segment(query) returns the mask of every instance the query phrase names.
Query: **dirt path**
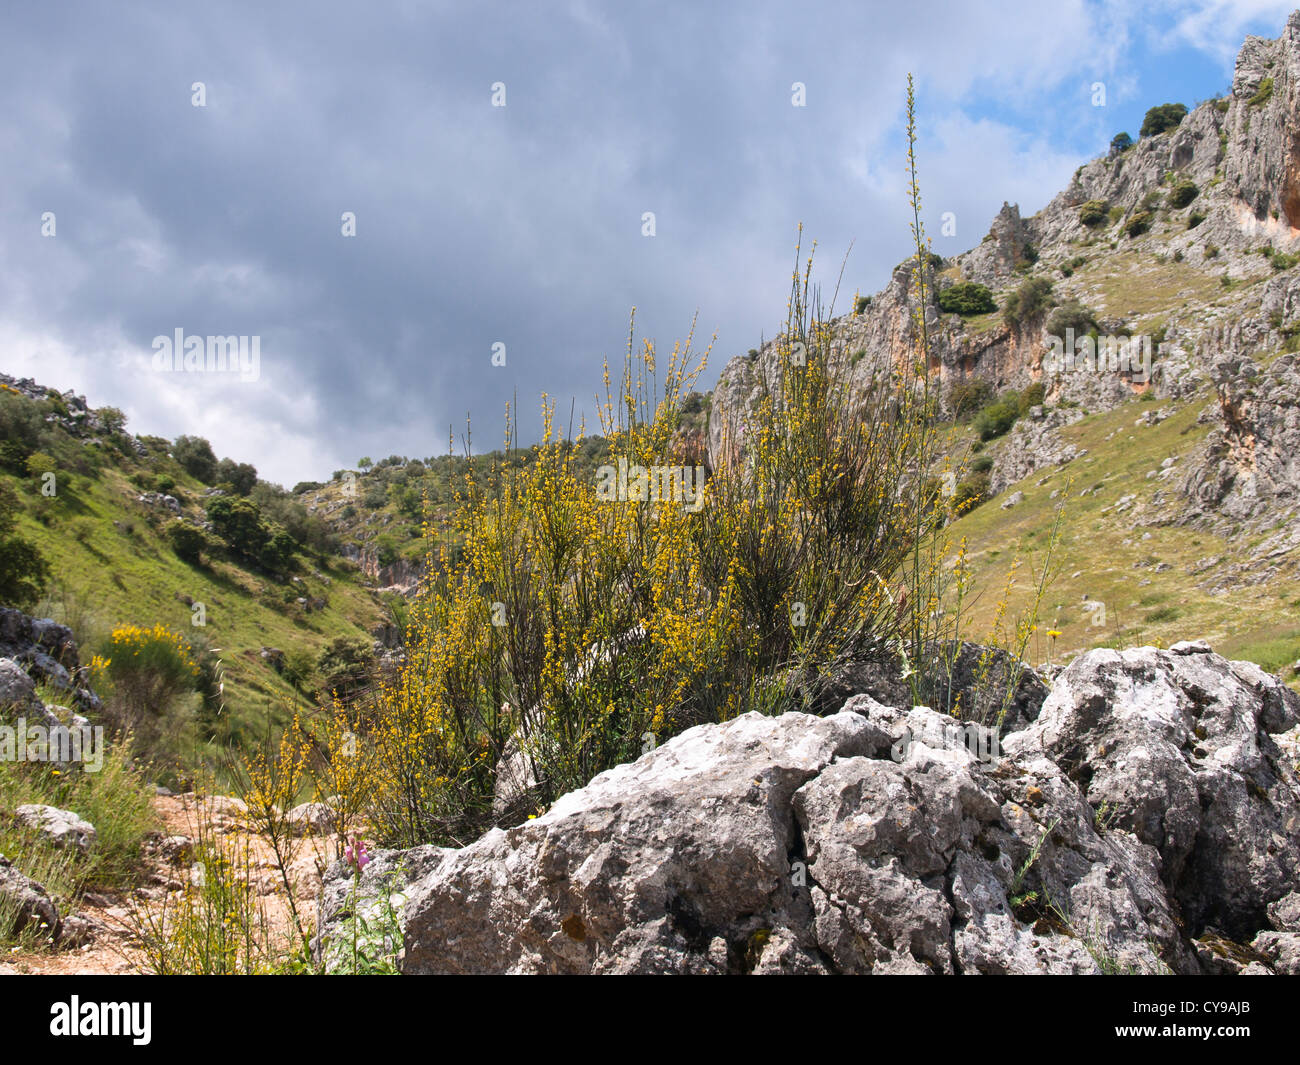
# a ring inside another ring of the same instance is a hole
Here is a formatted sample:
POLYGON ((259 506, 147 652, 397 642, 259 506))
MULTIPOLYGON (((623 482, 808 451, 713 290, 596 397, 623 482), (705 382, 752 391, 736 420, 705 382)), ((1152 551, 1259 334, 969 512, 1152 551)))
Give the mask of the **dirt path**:
MULTIPOLYGON (((284 886, 269 841, 249 830, 239 800, 218 796, 199 801, 194 794, 155 797, 153 804, 161 824, 159 837, 149 844, 142 886, 130 898, 88 892, 75 912, 84 923, 86 942, 49 951, 19 952, 0 957, 0 975, 77 975, 138 973, 148 969, 135 930, 133 911, 157 912, 179 899, 194 874, 193 841, 202 838, 216 838, 242 854, 246 845, 251 873, 249 880, 272 925, 282 935, 290 926, 290 912, 284 886)), ((314 920, 314 904, 324 869, 334 857, 334 836, 318 835, 295 840, 295 854, 288 870, 304 921, 314 920)))

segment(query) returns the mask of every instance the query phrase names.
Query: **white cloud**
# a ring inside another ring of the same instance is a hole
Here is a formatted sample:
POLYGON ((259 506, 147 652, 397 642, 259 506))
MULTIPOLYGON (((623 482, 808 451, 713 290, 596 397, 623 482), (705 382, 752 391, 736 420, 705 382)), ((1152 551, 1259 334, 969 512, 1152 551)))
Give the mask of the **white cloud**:
POLYGON ((1117 0, 878 4, 618 7, 571 0, 560 17, 530 8, 469 14, 453 4, 339 13, 323 0, 319 18, 299 25, 280 8, 196 9, 118 21, 104 14, 14 22, 0 88, 13 103, 0 117, 0 150, 24 163, 0 175, 0 255, 12 266, 0 285, 3 366, 126 409, 137 432, 208 434, 218 450, 284 481, 320 476, 364 451, 429 453, 445 447, 447 421, 492 424, 511 395, 529 413, 540 389, 589 405, 603 355, 620 358, 631 304, 643 330, 662 339, 681 335, 698 308, 701 334, 721 333, 713 368, 780 326, 796 223, 819 242, 820 277, 831 287, 847 242, 856 241, 844 283, 868 292, 908 250, 902 117, 906 72, 917 75, 923 203, 935 246, 948 255, 976 244, 1004 199, 1032 213, 1060 189, 1089 147, 1110 139, 1105 110, 1088 106, 1090 84, 1104 79, 1110 104, 1131 100, 1153 47, 1179 41, 1236 51, 1242 26, 1265 15, 1280 29, 1285 6, 1243 1, 1150 9, 1117 0), (137 366, 153 334, 180 327, 189 332, 263 335, 263 380, 254 388, 141 376, 137 366), (494 339, 510 343, 509 370, 491 373, 485 356, 494 339), (42 209, 59 211, 59 238, 33 240, 42 209), (507 111, 490 109, 487 86, 499 77, 510 86, 507 111), (660 237, 645 241, 637 234, 642 210, 659 212, 660 237), (958 214, 958 237, 942 240, 937 219, 947 210, 958 214), (189 84, 207 82, 208 109, 189 107, 189 84), (358 237, 339 236, 340 211, 357 211, 358 237), (789 106, 793 80, 808 83, 808 109, 789 106))
POLYGON ((1160 6, 1174 14, 1174 22, 1169 34, 1170 42, 1181 41, 1227 64, 1231 64, 1240 48, 1242 41, 1251 27, 1263 24, 1268 28, 1263 31, 1270 37, 1275 37, 1282 31, 1288 16, 1295 6, 1294 0, 1196 0, 1192 3, 1163 0, 1160 6))

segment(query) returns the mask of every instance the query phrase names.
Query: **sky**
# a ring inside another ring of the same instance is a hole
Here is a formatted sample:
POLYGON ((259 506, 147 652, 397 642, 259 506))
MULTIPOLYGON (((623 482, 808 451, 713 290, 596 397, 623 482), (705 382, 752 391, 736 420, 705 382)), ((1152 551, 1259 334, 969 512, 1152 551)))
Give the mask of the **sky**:
POLYGON ((542 394, 594 432, 603 361, 621 366, 634 307, 635 333, 666 353, 694 327, 697 353, 716 336, 698 387, 711 387, 723 365, 781 329, 800 223, 827 298, 846 264, 837 309, 882 287, 909 250, 906 162, 906 75, 916 78, 918 155, 925 224, 936 251, 948 256, 978 244, 1004 200, 1035 213, 1122 129, 1136 137, 1147 107, 1222 95, 1244 35, 1279 36, 1291 5, 1253 0, 1119 2, 691 2, 369 3, 78 4, 49 0, 0 15, 0 369, 125 411, 131 431, 171 438, 192 433, 286 487, 392 454, 421 457, 461 450, 467 418, 475 452, 501 446, 508 404, 518 410, 518 439, 538 439, 542 394), (179 329, 181 338, 246 337, 245 372, 187 372, 162 362, 179 329))

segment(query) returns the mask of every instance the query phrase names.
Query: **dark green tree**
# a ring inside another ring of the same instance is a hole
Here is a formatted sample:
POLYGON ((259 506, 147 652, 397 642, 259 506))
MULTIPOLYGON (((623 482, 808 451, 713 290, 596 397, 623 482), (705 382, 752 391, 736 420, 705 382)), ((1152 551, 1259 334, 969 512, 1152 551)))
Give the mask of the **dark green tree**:
POLYGON ((255 503, 248 499, 226 496, 221 496, 210 500, 207 509, 207 516, 217 534, 233 554, 253 562, 260 562, 263 550, 271 539, 271 533, 262 519, 261 511, 255 503))
POLYGON ((223 458, 217 464, 215 472, 215 484, 228 484, 237 495, 246 496, 250 493, 257 482, 257 469, 249 463, 237 463, 228 458, 223 458))
POLYGON ((278 530, 273 533, 260 552, 258 561, 265 569, 278 573, 282 573, 292 568, 294 552, 296 545, 293 537, 283 530, 278 530))
POLYGON ((209 442, 201 437, 182 435, 175 440, 172 450, 172 455, 175 460, 187 473, 206 484, 215 484, 218 463, 209 442))
POLYGON ((49 563, 35 544, 14 534, 22 505, 15 492, 6 484, 0 484, 0 604, 29 610, 39 600, 49 582, 51 574, 49 563))
POLYGON ((207 541, 201 529, 181 520, 175 520, 167 528, 168 538, 174 552, 181 560, 191 564, 198 564, 201 560, 201 552, 207 545, 207 541))
POLYGON ((1168 103, 1151 108, 1147 111, 1140 132, 1140 137, 1153 136, 1171 129, 1176 128, 1187 114, 1187 107, 1180 103, 1168 103))
POLYGON ((1043 313, 1054 303, 1051 282, 1044 278, 1030 278, 1025 281, 1014 291, 1007 296, 1003 308, 1003 319, 1011 326, 1017 328, 1023 323, 1031 321, 1043 313))
POLYGON ((938 292, 938 304, 941 311, 966 316, 988 313, 996 310, 996 304, 989 289, 985 285, 974 282, 958 282, 938 292))

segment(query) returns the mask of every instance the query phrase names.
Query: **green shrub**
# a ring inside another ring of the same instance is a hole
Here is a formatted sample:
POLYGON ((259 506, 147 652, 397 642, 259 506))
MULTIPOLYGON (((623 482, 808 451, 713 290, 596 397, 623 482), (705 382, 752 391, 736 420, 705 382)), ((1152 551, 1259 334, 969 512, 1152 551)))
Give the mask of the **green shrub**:
POLYGON ((990 487, 990 480, 987 474, 977 474, 960 482, 957 486, 954 494, 953 505, 955 511, 960 514, 973 509, 987 500, 990 487))
POLYGON ((1128 150, 1132 147, 1134 142, 1131 136, 1126 132, 1121 132, 1114 136, 1110 144, 1110 151, 1113 156, 1124 152, 1128 150))
POLYGON ((1153 221, 1153 217, 1149 212, 1140 211, 1130 218, 1125 228, 1127 235, 1131 238, 1135 238, 1149 231, 1153 221))
MULTIPOLYGON (((322 517, 309 511, 301 502, 288 493, 278 492, 264 483, 260 483, 254 492, 254 497, 260 508, 265 521, 283 528, 298 545, 321 554, 332 554, 338 551, 338 536, 330 524, 322 517)), ((413 520, 418 520, 421 515, 418 510, 413 520)))
POLYGON ((240 496, 247 496, 257 483, 257 470, 249 463, 237 463, 228 458, 223 458, 217 464, 214 476, 217 484, 228 485, 231 491, 240 496))
POLYGON ((374 542, 377 562, 382 567, 392 566, 399 558, 398 546, 391 535, 385 533, 377 536, 374 542))
POLYGON ((989 290, 985 285, 974 282, 959 282, 939 291, 938 296, 938 304, 941 311, 966 316, 988 313, 996 310, 996 305, 989 290))
POLYGON ((178 519, 168 524, 167 533, 169 542, 174 552, 181 560, 191 564, 197 564, 201 562, 202 551, 208 546, 207 538, 201 529, 185 521, 178 519))
POLYGON ((25 473, 25 462, 29 452, 25 450, 22 444, 14 440, 0 440, 0 467, 10 472, 20 474, 25 473))
POLYGON ((16 606, 20 609, 30 608, 40 599, 51 577, 51 568, 45 557, 35 544, 15 534, 22 504, 15 492, 6 484, 0 483, 0 605, 16 606))
POLYGON ((1019 398, 1019 413, 1022 415, 1028 412, 1032 407, 1042 405, 1045 400, 1045 385, 1040 382, 1035 382, 1022 391, 1019 398))
POLYGON ((1108 205, 1107 201, 1103 199, 1092 199, 1084 203, 1079 210, 1079 221, 1084 225, 1090 228, 1094 228, 1102 224, 1107 219, 1108 205))
POLYGON ((189 474, 205 484, 215 483, 218 462, 209 442, 201 437, 182 435, 176 439, 172 449, 172 457, 189 474))
POLYGON ((704 393, 691 392, 682 403, 681 414, 691 416, 707 412, 710 406, 709 399, 704 393))
POLYGON ((151 628, 125 624, 114 629, 91 662, 92 680, 98 690, 106 694, 105 707, 111 722, 122 736, 130 736, 135 752, 146 758, 169 758, 178 754, 191 720, 182 704, 182 697, 195 691, 200 671, 191 648, 181 635, 158 623, 151 628))
POLYGON ((35 451, 28 455, 25 462, 25 466, 27 474, 38 481, 42 481, 46 474, 54 473, 57 475, 59 467, 57 461, 50 455, 42 451, 35 451))
POLYGON ((96 412, 102 432, 109 437, 117 437, 124 431, 127 419, 124 413, 118 408, 108 406, 99 408, 96 412))
POLYGON ((991 471, 994 461, 993 456, 986 454, 979 454, 970 462, 970 468, 973 473, 983 473, 991 471))
POLYGON ((276 530, 271 536, 260 552, 258 560, 261 566, 272 573, 283 574, 294 568, 294 555, 296 544, 292 536, 283 530, 276 530))
POLYGON ((263 521, 260 508, 250 499, 220 496, 210 500, 207 506, 207 516, 217 534, 234 556, 256 562, 271 537, 271 533, 263 521))
POLYGON ((871 296, 858 296, 854 305, 854 313, 860 315, 871 305, 871 296))
POLYGON ((308 692, 312 690, 316 672, 316 656, 308 646, 292 647, 285 651, 282 675, 300 691, 308 692))
POLYGON ((1300 256, 1287 254, 1266 245, 1257 250, 1268 260, 1275 271, 1282 271, 1290 269, 1300 261, 1300 256))
POLYGON ((1198 186, 1192 180, 1186 179, 1176 183, 1170 193, 1169 200, 1171 206, 1177 209, 1185 207, 1195 199, 1199 192, 1198 186))
POLYGON ((1254 107, 1259 107, 1266 103, 1272 96, 1274 85, 1274 79, 1270 76, 1262 79, 1257 88, 1257 90, 1249 100, 1249 106, 1254 107))
POLYGON ((1057 337, 1064 337, 1067 329, 1072 329, 1077 337, 1097 328, 1097 324, 1094 312, 1077 300, 1071 299, 1057 307, 1052 313, 1047 322, 1047 333, 1057 337))
POLYGON ((316 664, 325 692, 332 697, 346 701, 368 688, 374 667, 374 656, 370 645, 360 639, 341 636, 335 638, 321 653, 316 664))
POLYGON ((1030 322, 1045 312, 1052 303, 1052 289, 1051 282, 1044 278, 1031 278, 1022 283, 1016 290, 1008 295, 1004 303, 1003 316, 1007 324, 1017 328, 1023 323, 1030 322))
POLYGON ((973 423, 980 440, 987 441, 1005 434, 1014 424, 1020 415, 1019 397, 1014 393, 1009 393, 979 412, 973 423))
POLYGON ((979 379, 956 383, 951 389, 949 395, 949 406, 955 418, 968 417, 976 413, 993 401, 995 395, 993 387, 988 381, 979 379))
POLYGON ((1187 114, 1187 107, 1180 103, 1168 103, 1151 108, 1147 111, 1140 132, 1140 137, 1153 136, 1177 127, 1187 114))

